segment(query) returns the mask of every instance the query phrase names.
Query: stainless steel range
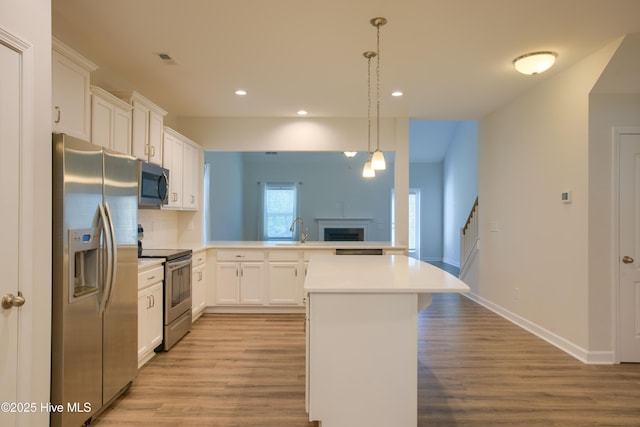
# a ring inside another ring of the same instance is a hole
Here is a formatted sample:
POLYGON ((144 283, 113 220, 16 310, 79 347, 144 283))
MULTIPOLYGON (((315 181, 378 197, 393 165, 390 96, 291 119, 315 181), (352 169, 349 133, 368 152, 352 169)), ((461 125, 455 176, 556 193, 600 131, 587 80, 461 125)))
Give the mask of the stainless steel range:
POLYGON ((192 251, 175 249, 143 249, 139 257, 144 258, 164 258, 164 278, 164 331, 163 344, 156 349, 156 351, 167 351, 191 330, 192 318, 192 290, 191 285, 192 263, 192 251))

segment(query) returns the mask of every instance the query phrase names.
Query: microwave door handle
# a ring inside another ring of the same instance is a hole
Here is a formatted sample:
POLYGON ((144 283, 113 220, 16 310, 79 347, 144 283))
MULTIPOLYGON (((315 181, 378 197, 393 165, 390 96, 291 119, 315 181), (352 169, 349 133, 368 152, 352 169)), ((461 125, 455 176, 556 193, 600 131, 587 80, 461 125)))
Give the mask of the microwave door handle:
POLYGON ((115 229, 113 223, 113 217, 108 203, 105 202, 105 209, 109 227, 110 233, 111 249, 109 253, 110 259, 110 263, 111 277, 109 285, 105 308, 110 304, 111 297, 117 274, 117 246, 116 242, 115 229))
POLYGON ((103 205, 100 202, 98 206, 99 208, 100 220, 102 228, 103 240, 103 250, 102 265, 103 273, 102 277, 103 281, 102 288, 102 294, 99 307, 99 314, 102 316, 105 312, 109 290, 112 278, 111 276, 112 272, 110 263, 111 255, 110 253, 111 249, 111 234, 109 229, 109 225, 103 205))
POLYGON ((161 200, 161 205, 164 205, 168 198, 169 194, 169 184, 168 177, 164 171, 163 171, 159 179, 164 181, 164 186, 158 186, 158 195, 161 200), (159 189, 164 188, 164 194, 162 194, 161 190, 159 189))

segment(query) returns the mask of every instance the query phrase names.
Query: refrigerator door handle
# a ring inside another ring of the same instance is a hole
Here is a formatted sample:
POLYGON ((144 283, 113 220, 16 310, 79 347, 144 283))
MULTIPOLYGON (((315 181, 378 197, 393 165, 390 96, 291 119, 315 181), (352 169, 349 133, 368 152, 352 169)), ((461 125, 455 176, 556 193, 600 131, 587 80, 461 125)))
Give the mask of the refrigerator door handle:
POLYGON ((111 254, 112 240, 111 242, 112 235, 109 228, 109 224, 102 202, 97 205, 99 206, 100 219, 102 226, 102 231, 104 235, 104 248, 106 255, 102 260, 106 259, 106 262, 103 261, 103 267, 104 273, 103 278, 104 280, 102 288, 102 297, 100 301, 99 312, 101 316, 104 314, 112 281, 111 254))
POLYGON ((110 303, 110 301, 117 274, 117 246, 116 242, 115 229, 113 223, 112 214, 108 203, 106 201, 104 204, 105 208, 105 212, 107 217, 110 231, 111 248, 110 253, 110 262, 111 276, 107 294, 106 301, 105 309, 110 303))

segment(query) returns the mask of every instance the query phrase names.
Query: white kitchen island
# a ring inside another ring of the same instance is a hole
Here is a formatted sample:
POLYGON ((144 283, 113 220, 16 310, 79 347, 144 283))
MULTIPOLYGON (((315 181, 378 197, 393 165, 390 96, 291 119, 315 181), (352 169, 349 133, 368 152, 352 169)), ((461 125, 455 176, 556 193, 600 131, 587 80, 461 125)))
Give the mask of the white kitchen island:
POLYGON ((310 421, 319 421, 322 427, 380 426, 413 427, 417 426, 417 314, 429 305, 433 293, 470 291, 468 286, 452 275, 432 265, 401 255, 368 256, 364 255, 318 255, 311 257, 304 288, 308 294, 307 315, 307 406, 310 421))

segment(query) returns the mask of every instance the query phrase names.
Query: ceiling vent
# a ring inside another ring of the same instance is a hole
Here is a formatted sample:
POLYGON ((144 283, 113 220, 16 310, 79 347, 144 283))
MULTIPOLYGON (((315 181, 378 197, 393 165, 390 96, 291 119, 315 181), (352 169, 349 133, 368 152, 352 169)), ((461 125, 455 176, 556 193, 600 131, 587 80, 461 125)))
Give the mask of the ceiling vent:
POLYGON ((176 63, 175 61, 169 54, 165 53, 158 53, 156 54, 165 64, 170 65, 175 65, 176 63))

